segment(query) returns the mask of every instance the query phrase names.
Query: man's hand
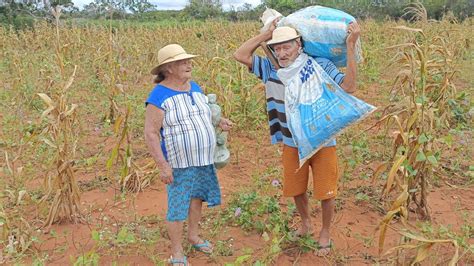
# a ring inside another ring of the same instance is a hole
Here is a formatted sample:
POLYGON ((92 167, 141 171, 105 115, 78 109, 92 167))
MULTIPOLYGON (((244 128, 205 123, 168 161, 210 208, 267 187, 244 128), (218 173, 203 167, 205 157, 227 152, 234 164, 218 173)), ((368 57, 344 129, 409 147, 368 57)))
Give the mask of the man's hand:
POLYGON ((173 181, 172 169, 171 168, 167 162, 160 164, 158 167, 161 181, 165 184, 171 184, 173 181))
POLYGON ((272 32, 276 29, 277 25, 277 24, 279 21, 281 17, 278 17, 274 19, 271 24, 268 30, 271 32, 272 32))
POLYGON ((219 127, 224 131, 228 131, 232 128, 233 124, 230 120, 223 118, 222 117, 219 123, 219 127))
POLYGON ((354 48, 357 41, 360 35, 360 27, 357 22, 351 22, 348 27, 348 35, 346 40, 346 44, 348 48, 354 48))
POLYGON ((267 34, 268 39, 271 39, 272 38, 272 34, 275 29, 276 29, 278 21, 280 20, 280 17, 278 17, 273 20, 269 26, 269 27, 265 33, 267 34))
POLYGON ((259 34, 248 40, 244 43, 234 52, 233 57, 239 62, 245 65, 250 69, 252 68, 253 60, 252 56, 255 51, 260 45, 262 42, 266 42, 272 38, 272 34, 276 27, 278 21, 278 17, 272 21, 267 30, 259 34))
POLYGON ((347 61, 346 74, 342 83, 341 86, 347 93, 352 93, 356 91, 357 87, 357 65, 355 55, 356 51, 355 50, 355 46, 358 39, 360 35, 360 28, 357 22, 351 22, 348 27, 348 35, 346 40, 347 54, 347 61))

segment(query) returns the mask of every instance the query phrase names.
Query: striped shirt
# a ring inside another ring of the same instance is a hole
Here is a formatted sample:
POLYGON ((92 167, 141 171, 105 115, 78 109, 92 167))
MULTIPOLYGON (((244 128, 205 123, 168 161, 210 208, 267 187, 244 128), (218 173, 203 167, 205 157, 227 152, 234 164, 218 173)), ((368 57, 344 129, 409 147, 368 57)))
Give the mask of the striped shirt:
MULTIPOLYGON (((288 146, 296 147, 289 129, 288 129, 285 111, 285 106, 284 102, 285 96, 285 88, 283 84, 279 79, 277 75, 277 71, 268 58, 254 55, 251 70, 258 78, 262 80, 265 85, 267 105, 267 111, 268 115, 271 139, 271 144, 282 143, 288 146)), ((345 75, 339 71, 332 61, 325 58, 316 57, 314 58, 318 63, 337 84, 342 84, 345 75)), ((336 145, 336 141, 332 140, 326 145, 327 147, 336 145)))
POLYGON ((161 146, 163 153, 171 168, 184 168, 194 166, 206 166, 214 163, 213 157, 216 144, 216 138, 214 128, 211 121, 211 112, 207 102, 207 98, 203 93, 201 89, 195 82, 191 81, 191 89, 187 92, 174 90, 159 84, 154 88, 145 104, 151 104, 159 108, 164 111, 164 116, 162 128, 160 129, 161 141, 161 146))

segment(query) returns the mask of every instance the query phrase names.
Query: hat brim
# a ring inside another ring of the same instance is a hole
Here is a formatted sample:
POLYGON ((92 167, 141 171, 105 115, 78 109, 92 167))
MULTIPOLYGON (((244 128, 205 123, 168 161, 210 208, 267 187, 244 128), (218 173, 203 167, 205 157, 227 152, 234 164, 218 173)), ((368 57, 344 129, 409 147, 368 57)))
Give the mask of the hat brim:
POLYGON ((273 40, 273 39, 267 42, 267 45, 271 45, 278 44, 286 42, 297 39, 301 37, 302 36, 298 35, 295 37, 287 38, 283 39, 279 39, 273 40))
POLYGON ((159 68, 165 64, 176 61, 197 57, 200 55, 185 54, 181 54, 174 57, 172 57, 164 61, 160 64, 153 68, 150 73, 154 75, 158 75, 159 72, 159 68))

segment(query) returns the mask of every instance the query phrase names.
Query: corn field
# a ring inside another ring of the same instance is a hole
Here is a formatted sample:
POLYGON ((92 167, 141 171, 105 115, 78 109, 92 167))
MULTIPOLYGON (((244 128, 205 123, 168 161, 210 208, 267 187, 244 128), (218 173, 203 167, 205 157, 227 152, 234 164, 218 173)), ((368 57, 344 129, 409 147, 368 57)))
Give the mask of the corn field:
MULTIPOLYGON (((251 190, 270 196, 262 205, 274 201, 285 202, 279 191, 265 184, 265 180, 281 179, 278 147, 269 144, 264 87, 246 68, 233 60, 232 54, 240 45, 258 32, 260 25, 256 22, 189 21, 183 24, 172 24, 61 21, 58 10, 55 24, 37 23, 33 28, 17 31, 12 28, 0 27, 0 164, 1 204, 0 209, 1 263, 98 265, 126 262, 160 266, 166 259, 166 234, 162 233, 163 220, 155 207, 142 213, 137 210, 144 201, 155 201, 165 190, 157 177, 159 173, 145 147, 143 136, 145 100, 154 85, 149 71, 157 64, 157 51, 168 43, 180 43, 189 53, 201 55, 194 62, 193 79, 208 93, 216 93, 224 115, 235 123, 229 139, 233 162, 219 175, 229 196, 244 207, 246 200, 258 202, 258 196, 241 199, 251 190), (100 200, 108 195, 112 202, 100 200), (113 216, 121 207, 123 214, 113 216)), ((356 125, 338 139, 338 152, 343 171, 336 227, 336 243, 340 242, 332 256, 317 262, 333 264, 357 263, 406 265, 422 262, 427 264, 474 264, 474 220, 473 211, 474 173, 472 142, 474 52, 472 19, 461 22, 448 17, 440 21, 430 21, 422 18, 415 22, 361 20, 364 62, 359 65, 359 84, 356 96, 379 107, 379 111, 363 124, 356 125), (458 204, 446 220, 437 202, 439 193, 445 193, 458 204), (369 231, 359 231, 353 221, 344 228, 344 217, 363 217, 368 211, 372 218, 364 225, 369 231), (445 224, 453 217, 458 221, 449 226, 445 224), (360 205, 365 211, 363 215, 356 213, 360 205)), ((314 243, 307 239, 296 242, 287 241, 284 230, 298 219, 274 227, 242 228, 243 221, 234 221, 232 205, 225 203, 222 209, 204 214, 212 218, 202 223, 216 243, 217 254, 208 259, 194 258, 197 264, 265 265, 298 263, 311 266, 314 243)), ((263 217, 273 217, 271 212, 250 217, 248 225, 257 226, 263 217)), ((289 206, 277 214, 282 215, 291 211, 289 206)))

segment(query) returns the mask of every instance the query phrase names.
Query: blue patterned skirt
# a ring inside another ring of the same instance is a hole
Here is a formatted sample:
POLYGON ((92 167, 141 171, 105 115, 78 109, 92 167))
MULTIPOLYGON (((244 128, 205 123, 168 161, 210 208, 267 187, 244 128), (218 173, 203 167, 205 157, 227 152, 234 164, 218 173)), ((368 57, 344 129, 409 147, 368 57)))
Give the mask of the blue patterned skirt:
POLYGON ((176 168, 172 169, 174 179, 172 184, 167 185, 168 202, 167 219, 169 221, 183 221, 187 219, 189 210, 190 203, 192 198, 197 198, 207 202, 208 207, 213 207, 221 204, 221 196, 220 189, 214 165, 203 166, 182 168, 176 168))

